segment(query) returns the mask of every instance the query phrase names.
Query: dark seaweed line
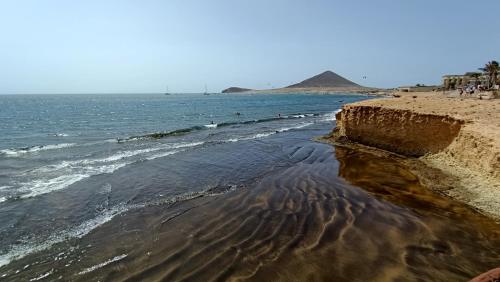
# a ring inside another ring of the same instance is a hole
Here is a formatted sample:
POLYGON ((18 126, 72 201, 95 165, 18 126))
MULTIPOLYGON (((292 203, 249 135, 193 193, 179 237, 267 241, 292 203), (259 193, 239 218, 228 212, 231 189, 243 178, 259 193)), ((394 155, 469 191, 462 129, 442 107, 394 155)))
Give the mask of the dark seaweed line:
MULTIPOLYGON (((209 128, 204 125, 196 125, 196 126, 168 131, 158 132, 142 135, 132 136, 125 138, 117 138, 118 143, 129 141, 147 139, 158 139, 175 136, 179 136, 188 134, 192 132, 209 129, 209 128)), ((321 114, 315 113, 302 114, 298 114, 292 114, 284 116, 252 120, 245 121, 239 122, 223 122, 215 125, 217 128, 238 125, 244 125, 262 123, 280 120, 291 119, 298 119, 308 117, 316 117, 321 114)))

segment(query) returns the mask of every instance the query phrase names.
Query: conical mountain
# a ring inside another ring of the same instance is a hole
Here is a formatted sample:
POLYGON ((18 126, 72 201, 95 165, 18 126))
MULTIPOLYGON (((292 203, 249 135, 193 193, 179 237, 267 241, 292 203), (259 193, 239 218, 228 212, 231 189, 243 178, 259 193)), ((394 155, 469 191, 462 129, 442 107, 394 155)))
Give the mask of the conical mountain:
POLYGON ((326 71, 318 75, 314 76, 299 83, 288 86, 285 88, 300 88, 321 87, 359 87, 361 86, 331 71, 326 71))

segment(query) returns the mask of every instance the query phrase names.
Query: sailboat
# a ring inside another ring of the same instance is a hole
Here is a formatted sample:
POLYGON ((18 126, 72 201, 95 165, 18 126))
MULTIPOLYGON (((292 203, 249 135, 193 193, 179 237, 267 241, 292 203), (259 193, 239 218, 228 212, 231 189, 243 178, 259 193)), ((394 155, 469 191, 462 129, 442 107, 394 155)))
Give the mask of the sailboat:
POLYGON ((166 93, 165 91, 164 95, 170 95, 168 85, 166 87, 166 93))
POLYGON ((205 83, 205 90, 203 94, 204 95, 209 95, 211 94, 207 92, 207 86, 205 83))

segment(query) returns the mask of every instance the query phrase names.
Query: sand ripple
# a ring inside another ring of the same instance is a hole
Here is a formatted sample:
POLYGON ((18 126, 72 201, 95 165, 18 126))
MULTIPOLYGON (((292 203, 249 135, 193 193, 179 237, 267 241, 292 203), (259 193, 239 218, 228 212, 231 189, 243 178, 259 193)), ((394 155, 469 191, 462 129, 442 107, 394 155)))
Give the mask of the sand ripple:
POLYGON ((89 267, 85 260, 77 267, 65 274, 75 280, 134 281, 405 281, 464 281, 481 272, 497 266, 500 261, 500 230, 497 225, 462 205, 427 190, 401 163, 389 158, 339 148, 333 153, 327 145, 312 144, 290 150, 288 156, 290 165, 276 168, 263 176, 244 184, 243 188, 221 196, 201 198, 169 207, 155 206, 132 212, 113 221, 83 239, 82 246, 88 241, 94 245, 92 251, 105 262, 117 254, 128 254, 92 272, 74 275, 89 267))

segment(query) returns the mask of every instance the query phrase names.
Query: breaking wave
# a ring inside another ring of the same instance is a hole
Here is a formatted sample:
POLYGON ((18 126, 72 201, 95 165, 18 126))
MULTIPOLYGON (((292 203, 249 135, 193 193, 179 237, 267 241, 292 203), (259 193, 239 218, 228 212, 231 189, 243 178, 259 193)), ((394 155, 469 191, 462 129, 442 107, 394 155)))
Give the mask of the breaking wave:
POLYGON ((84 179, 95 175, 111 173, 125 166, 133 163, 139 160, 150 160, 178 153, 188 148, 198 146, 204 144, 204 142, 193 142, 188 143, 164 144, 160 146, 144 149, 128 151, 121 151, 104 158, 65 161, 55 164, 41 167, 27 173, 27 178, 32 180, 20 184, 21 188, 18 190, 22 193, 18 198, 29 198, 63 189, 75 183, 84 179))
MULTIPOLYGON (((42 251, 47 249, 54 245, 72 238, 81 238, 89 233, 96 228, 110 221, 116 216, 126 212, 148 206, 169 205, 202 197, 209 197, 216 196, 233 191, 238 187, 235 185, 224 185, 209 188, 198 192, 189 192, 171 197, 157 199, 147 203, 131 204, 119 204, 113 207, 103 211, 95 217, 85 221, 78 225, 71 228, 54 233, 46 238, 33 241, 20 239, 20 244, 13 245, 4 253, 0 255, 0 267, 6 265, 15 260, 20 259, 30 254, 42 251)), ((89 272, 95 270, 91 267, 83 271, 89 272)))
POLYGON ((33 153, 41 151, 60 149, 72 147, 78 145, 75 143, 62 143, 60 144, 54 144, 37 146, 25 147, 14 149, 6 149, 0 150, 0 155, 11 156, 17 156, 28 153, 33 153))
POLYGON ((299 114, 281 115, 276 117, 243 121, 233 122, 224 122, 215 124, 209 124, 201 126, 194 126, 186 128, 178 129, 170 131, 157 132, 143 135, 127 137, 128 138, 118 138, 117 141, 122 142, 138 140, 145 139, 159 139, 174 136, 186 135, 192 132, 208 129, 218 128, 231 126, 238 125, 244 125, 262 123, 281 120, 292 119, 299 119, 309 117, 315 117, 320 116, 320 114, 314 113, 307 113, 305 114, 299 114))

